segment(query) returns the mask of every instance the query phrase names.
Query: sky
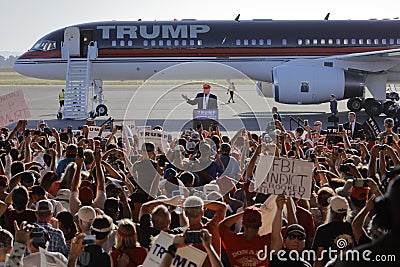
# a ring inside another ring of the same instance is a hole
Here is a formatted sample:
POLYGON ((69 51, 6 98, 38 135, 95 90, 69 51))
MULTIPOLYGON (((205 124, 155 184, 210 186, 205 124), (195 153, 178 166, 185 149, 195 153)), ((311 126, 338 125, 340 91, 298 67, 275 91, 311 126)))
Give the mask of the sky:
POLYGON ((298 1, 276 0, 201 0, 197 1, 185 0, 70 0, 63 1, 53 0, 29 1, 25 0, 0 0, 1 11, 0 18, 0 51, 25 52, 41 37, 54 30, 67 26, 88 22, 114 20, 130 20, 135 21, 139 19, 152 21, 157 20, 189 19, 206 20, 232 20, 240 13, 240 20, 262 19, 285 20, 321 20, 330 11, 330 20, 365 19, 392 19, 400 16, 398 0, 363 1, 349 0, 306 0, 298 1))

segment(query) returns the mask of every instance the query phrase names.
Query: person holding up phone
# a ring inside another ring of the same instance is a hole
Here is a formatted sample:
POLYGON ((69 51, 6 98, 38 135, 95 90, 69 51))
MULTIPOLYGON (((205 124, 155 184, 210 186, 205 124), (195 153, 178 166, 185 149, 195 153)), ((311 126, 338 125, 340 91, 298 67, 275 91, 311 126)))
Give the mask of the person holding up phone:
POLYGON ((386 118, 384 121, 384 126, 385 130, 380 133, 379 134, 377 138, 380 140, 384 140, 384 138, 387 139, 383 142, 389 145, 392 145, 393 142, 398 142, 400 138, 399 137, 394 131, 393 133, 394 121, 392 118, 386 118))

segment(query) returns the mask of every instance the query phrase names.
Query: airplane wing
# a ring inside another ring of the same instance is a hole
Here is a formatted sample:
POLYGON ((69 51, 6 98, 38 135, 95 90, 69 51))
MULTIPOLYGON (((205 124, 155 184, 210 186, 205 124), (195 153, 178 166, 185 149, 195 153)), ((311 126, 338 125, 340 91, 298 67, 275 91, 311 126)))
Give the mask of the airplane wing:
POLYGON ((325 62, 329 61, 333 62, 334 67, 357 70, 369 73, 377 73, 392 70, 393 72, 393 68, 398 67, 400 63, 400 49, 390 49, 388 50, 382 50, 370 52, 357 53, 325 57, 321 59, 325 62))

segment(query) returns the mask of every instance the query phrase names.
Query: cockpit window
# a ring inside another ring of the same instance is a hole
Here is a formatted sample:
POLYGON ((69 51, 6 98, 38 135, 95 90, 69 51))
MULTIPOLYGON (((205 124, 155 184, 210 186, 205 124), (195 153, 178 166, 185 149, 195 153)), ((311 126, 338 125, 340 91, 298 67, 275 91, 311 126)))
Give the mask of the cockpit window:
POLYGON ((33 46, 31 50, 40 51, 46 51, 55 50, 57 48, 56 41, 46 40, 40 40, 33 46))

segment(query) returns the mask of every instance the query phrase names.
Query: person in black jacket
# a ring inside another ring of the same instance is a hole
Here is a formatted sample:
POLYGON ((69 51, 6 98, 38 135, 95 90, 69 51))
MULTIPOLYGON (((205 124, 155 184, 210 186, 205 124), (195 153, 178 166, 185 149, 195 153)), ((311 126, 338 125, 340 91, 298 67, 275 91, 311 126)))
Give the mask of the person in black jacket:
POLYGON ((349 112, 348 115, 348 119, 349 121, 343 124, 343 128, 347 131, 349 137, 354 140, 355 139, 360 138, 360 130, 364 129, 363 128, 361 123, 356 122, 356 114, 353 112, 349 112))
POLYGON ((191 105, 198 105, 197 109, 218 109, 217 100, 217 96, 213 94, 210 93, 211 86, 208 84, 204 84, 203 87, 203 93, 198 93, 195 98, 193 100, 188 98, 187 95, 182 95, 182 96, 186 101, 188 103, 191 105))

